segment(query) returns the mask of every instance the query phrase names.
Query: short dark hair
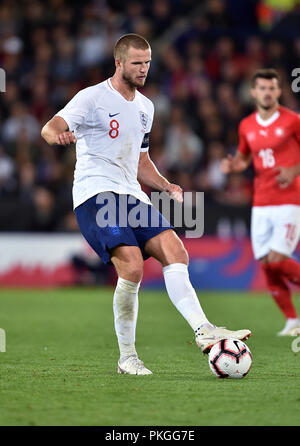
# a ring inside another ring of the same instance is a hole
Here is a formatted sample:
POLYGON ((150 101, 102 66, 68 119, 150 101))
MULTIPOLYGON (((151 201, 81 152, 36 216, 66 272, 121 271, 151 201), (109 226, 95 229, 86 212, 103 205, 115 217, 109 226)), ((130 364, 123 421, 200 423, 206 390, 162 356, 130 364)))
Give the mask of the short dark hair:
POLYGON ((118 40, 115 45, 114 52, 114 59, 118 58, 123 62, 125 61, 129 48, 132 47, 136 49, 140 49, 145 50, 150 49, 150 45, 148 41, 143 37, 137 34, 131 33, 125 35, 118 39, 118 40))
POLYGON ((256 83, 256 80, 260 78, 265 79, 277 79, 279 86, 281 81, 279 73, 275 69, 271 68, 268 68, 264 69, 260 69, 256 71, 255 72, 252 77, 251 80, 251 87, 254 88, 256 83))

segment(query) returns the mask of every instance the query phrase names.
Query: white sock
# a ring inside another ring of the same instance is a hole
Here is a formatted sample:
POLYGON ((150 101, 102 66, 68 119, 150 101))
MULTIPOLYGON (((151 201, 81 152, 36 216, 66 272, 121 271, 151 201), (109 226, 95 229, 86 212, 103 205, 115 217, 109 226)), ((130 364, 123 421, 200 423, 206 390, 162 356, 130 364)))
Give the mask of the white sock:
POLYGON ((174 263, 163 268, 163 273, 168 294, 172 302, 189 324, 195 332, 204 324, 208 324, 208 327, 214 327, 207 319, 202 309, 195 291, 190 281, 188 271, 187 265, 180 263, 174 263))
POLYGON ((286 320, 286 324, 285 328, 293 328, 298 326, 300 322, 299 318, 298 317, 296 318, 289 318, 286 320))
POLYGON ((122 360, 129 356, 136 354, 135 345, 135 335, 138 310, 138 293, 140 282, 138 283, 132 282, 118 277, 117 285, 114 294, 113 305, 115 329, 117 335, 120 353, 120 359, 122 360))

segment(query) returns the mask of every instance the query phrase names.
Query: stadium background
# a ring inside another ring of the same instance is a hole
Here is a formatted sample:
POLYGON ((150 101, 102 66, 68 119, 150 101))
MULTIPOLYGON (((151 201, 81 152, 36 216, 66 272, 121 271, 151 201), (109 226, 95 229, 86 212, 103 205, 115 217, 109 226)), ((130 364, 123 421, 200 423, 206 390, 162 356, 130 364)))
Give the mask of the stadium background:
MULTIPOLYGON (((152 63, 144 92, 154 103, 156 112, 150 142, 150 154, 159 169, 170 181, 180 184, 185 191, 205 191, 205 234, 200 240, 185 240, 191 259, 190 267, 191 279, 196 288, 217 289, 263 289, 264 282, 257 264, 253 259, 249 238, 249 227, 253 171, 224 177, 219 170, 220 159, 226 154, 235 152, 237 144, 237 130, 240 120, 254 109, 249 94, 249 80, 254 70, 263 67, 274 67, 280 72, 283 82, 282 104, 300 113, 299 96, 291 91, 292 70, 300 64, 300 2, 296 0, 171 0, 153 0, 144 4, 139 1, 114 1, 102 0, 75 2, 65 0, 25 1, 3 0, 0 6, 0 66, 6 71, 6 91, 0 94, 0 286, 54 286, 109 284, 114 282, 114 272, 100 264, 79 233, 73 212, 71 191, 75 158, 74 147, 49 147, 40 135, 41 127, 81 89, 102 81, 113 74, 114 68, 112 54, 115 41, 123 34, 133 32, 143 35, 150 41, 153 50, 152 63)), ((159 264, 151 259, 145 263, 144 286, 154 287, 163 285, 159 264)), ((296 256, 300 257, 299 247, 296 256)))

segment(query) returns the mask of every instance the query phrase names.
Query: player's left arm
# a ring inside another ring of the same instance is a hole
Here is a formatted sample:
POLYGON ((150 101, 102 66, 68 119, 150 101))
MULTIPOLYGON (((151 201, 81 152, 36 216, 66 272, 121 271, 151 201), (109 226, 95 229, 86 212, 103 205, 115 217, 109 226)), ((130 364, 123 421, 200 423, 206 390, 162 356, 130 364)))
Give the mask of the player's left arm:
POLYGON ((163 175, 161 175, 157 168, 151 159, 149 155, 148 151, 140 152, 140 157, 138 167, 138 173, 137 177, 138 181, 145 185, 157 190, 164 191, 170 195, 170 197, 180 202, 184 201, 183 200, 183 192, 180 186, 175 184, 170 183, 163 175))
MULTIPOLYGON (((287 167, 285 167, 279 166, 275 168, 275 172, 277 173, 276 179, 278 182, 281 188, 285 188, 287 187, 292 183, 296 176, 300 175, 300 163, 293 166, 287 167)), ((300 150, 300 117, 298 114, 295 120, 294 119, 293 125, 294 135, 299 145, 299 152, 300 150)))
POLYGON ((293 166, 289 167, 278 166, 275 169, 276 174, 277 172, 276 179, 279 184, 281 188, 285 188, 289 186, 292 183, 296 176, 300 175, 300 163, 293 166))

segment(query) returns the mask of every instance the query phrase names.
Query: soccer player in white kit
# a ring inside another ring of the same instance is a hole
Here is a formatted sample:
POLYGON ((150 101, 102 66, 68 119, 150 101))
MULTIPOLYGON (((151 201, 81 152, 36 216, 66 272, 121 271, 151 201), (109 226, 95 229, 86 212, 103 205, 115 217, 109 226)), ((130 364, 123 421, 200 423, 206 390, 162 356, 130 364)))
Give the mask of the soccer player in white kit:
POLYGON ((138 292, 142 278, 144 260, 151 256, 161 263, 167 292, 172 302, 194 331, 197 345, 204 353, 208 353, 212 346, 221 339, 230 337, 238 339, 247 339, 252 333, 248 330, 231 331, 211 324, 205 316, 194 289, 190 283, 188 271, 188 254, 172 226, 159 214, 162 220, 159 227, 133 228, 129 224, 124 228, 117 224, 104 228, 97 225, 97 213, 108 193, 118 207, 122 197, 127 197, 127 204, 132 198, 138 200, 148 211, 153 209, 149 198, 141 189, 140 182, 154 189, 168 193, 171 197, 179 201, 183 199, 182 189, 178 185, 172 184, 160 174, 149 156, 149 135, 153 120, 154 108, 152 102, 136 89, 144 86, 151 60, 151 51, 149 43, 141 36, 134 34, 129 34, 120 38, 116 43, 114 53, 116 70, 112 77, 98 84, 79 91, 70 102, 49 121, 42 129, 42 136, 51 145, 67 145, 75 142, 77 159, 75 170, 73 192, 74 209, 81 232, 105 263, 111 262, 115 267, 118 277, 117 285, 114 293, 113 304, 115 327, 120 353, 117 372, 138 375, 152 374, 138 357, 135 347, 135 334, 138 309, 138 292))

